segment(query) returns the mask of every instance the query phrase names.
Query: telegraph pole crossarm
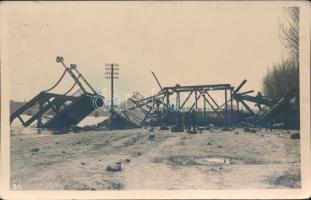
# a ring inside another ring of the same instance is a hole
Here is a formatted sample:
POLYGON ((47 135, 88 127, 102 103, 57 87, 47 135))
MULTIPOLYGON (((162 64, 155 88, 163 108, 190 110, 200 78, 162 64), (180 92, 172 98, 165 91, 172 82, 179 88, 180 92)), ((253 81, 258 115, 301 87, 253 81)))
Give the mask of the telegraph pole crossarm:
POLYGON ((108 63, 104 65, 108 67, 105 68, 106 72, 105 73, 107 76, 104 78, 112 80, 111 81, 111 95, 110 110, 111 116, 110 114, 111 126, 112 131, 114 128, 114 79, 118 79, 119 72, 118 74, 118 72, 119 68, 117 68, 118 64, 114 63, 108 63))

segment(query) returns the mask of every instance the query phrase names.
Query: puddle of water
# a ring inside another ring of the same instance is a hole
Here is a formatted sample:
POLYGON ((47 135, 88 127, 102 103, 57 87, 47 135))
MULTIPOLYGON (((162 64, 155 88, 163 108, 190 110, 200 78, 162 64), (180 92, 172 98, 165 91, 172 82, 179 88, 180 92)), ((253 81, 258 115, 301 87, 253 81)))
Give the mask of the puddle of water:
POLYGON ((204 164, 202 165, 207 164, 232 164, 231 161, 232 159, 231 158, 219 157, 210 157, 208 158, 199 158, 194 160, 195 163, 198 164, 204 164))
POLYGON ((172 156, 167 159, 171 164, 176 165, 190 166, 193 165, 210 165, 221 164, 228 165, 241 163, 241 161, 233 159, 234 158, 224 157, 219 157, 221 156, 213 157, 203 157, 199 158, 180 156, 172 156))
POLYGON ((229 157, 215 156, 201 157, 181 156, 171 156, 167 158, 165 158, 161 157, 154 160, 155 163, 165 162, 172 165, 188 166, 199 165, 228 165, 239 164, 256 165, 260 164, 269 163, 270 162, 259 160, 251 160, 245 159, 247 160, 229 157))
POLYGON ((193 158, 184 157, 172 156, 173 157, 169 157, 168 160, 171 164, 180 165, 186 166, 190 165, 194 165, 195 163, 193 158))

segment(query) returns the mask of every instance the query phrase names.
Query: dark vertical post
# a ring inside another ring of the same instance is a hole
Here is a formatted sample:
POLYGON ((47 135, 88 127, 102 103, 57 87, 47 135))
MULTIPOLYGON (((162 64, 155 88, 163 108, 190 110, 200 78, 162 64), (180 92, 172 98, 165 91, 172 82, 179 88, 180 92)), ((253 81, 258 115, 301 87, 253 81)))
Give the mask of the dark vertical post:
POLYGON ((179 113, 180 110, 180 92, 178 91, 176 91, 176 108, 179 113))
POLYGON ((232 98, 233 94, 232 96, 233 92, 232 88, 230 88, 230 101, 231 113, 233 110, 233 96, 232 98))
POLYGON ((206 102, 203 98, 203 102, 204 112, 204 117, 206 117, 206 102))
POLYGON ((41 128, 42 126, 42 116, 41 110, 42 112, 43 106, 42 99, 39 99, 39 113, 41 113, 41 114, 38 115, 37 122, 37 128, 41 128))
POLYGON ((198 107, 198 101, 197 103, 198 99, 197 94, 197 90, 195 90, 195 111, 197 111, 198 107))
POLYGON ((170 105, 170 98, 169 100, 170 96, 169 91, 166 91, 166 105, 167 103, 166 108, 167 106, 166 113, 166 117, 165 124, 168 124, 169 123, 169 119, 170 105))
POLYGON ((115 117, 114 110, 114 79, 118 79, 118 72, 119 68, 114 68, 119 65, 118 64, 113 63, 107 64, 106 63, 107 69, 106 67, 107 72, 105 74, 109 75, 111 76, 106 76, 106 79, 111 79, 111 94, 110 111, 111 129, 113 130, 115 127, 114 121, 115 117))
POLYGON ((168 112, 170 105, 169 93, 167 90, 166 95, 166 102, 167 106, 166 104, 167 110, 168 112))
POLYGON ((227 112, 227 89, 225 89, 225 112, 227 112))
POLYGON ((230 122, 232 122, 233 118, 233 89, 234 88, 230 87, 230 116, 229 114, 230 118, 230 122))
POLYGON ((58 114, 60 110, 60 106, 57 102, 56 106, 56 110, 58 114))
POLYGON ((113 131, 114 127, 114 103, 113 105, 114 101, 114 66, 112 62, 111 67, 111 78, 110 76, 111 82, 111 105, 110 109, 111 115, 111 128, 113 131))
POLYGON ((225 126, 227 126, 227 125, 228 115, 227 117, 228 113, 228 104, 227 93, 227 89, 225 89, 225 107, 224 118, 225 126))

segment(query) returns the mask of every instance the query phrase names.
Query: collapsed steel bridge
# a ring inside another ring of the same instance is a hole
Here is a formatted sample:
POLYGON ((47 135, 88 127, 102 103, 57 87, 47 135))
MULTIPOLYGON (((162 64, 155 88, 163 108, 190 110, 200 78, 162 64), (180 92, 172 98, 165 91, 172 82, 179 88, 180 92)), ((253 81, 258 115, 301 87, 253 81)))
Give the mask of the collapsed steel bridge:
POLYGON ((65 65, 63 57, 57 57, 56 62, 61 64, 64 68, 64 72, 58 81, 49 89, 41 92, 16 111, 10 115, 10 125, 14 120, 18 119, 24 127, 48 128, 53 129, 61 129, 68 128, 74 125, 76 125, 88 115, 94 111, 98 107, 103 106, 103 101, 104 97, 100 96, 78 70, 76 64, 72 64, 68 67, 65 65), (74 81, 73 85, 69 89, 69 90, 62 94, 57 94, 52 92, 62 81, 66 75, 69 75, 74 81), (23 119, 23 114, 27 113, 27 111, 32 109, 37 111, 28 119, 23 119))
POLYGON ((183 86, 179 85, 168 87, 162 87, 159 81, 153 72, 152 73, 159 86, 160 90, 156 95, 144 98, 129 98, 119 109, 114 111, 119 121, 119 128, 130 127, 141 127, 147 125, 172 125, 189 113, 194 111, 198 117, 198 125, 216 124, 221 126, 224 125, 241 125, 266 126, 276 120, 280 113, 287 108, 293 96, 289 96, 273 100, 263 96, 259 91, 256 96, 248 95, 255 90, 240 92, 243 86, 246 84, 247 80, 243 80, 237 87, 227 84, 198 85, 188 86, 183 86), (223 103, 218 102, 213 95, 216 92, 223 93, 223 103), (190 99, 192 99, 190 106, 186 107, 186 103, 190 102, 190 99), (187 95, 182 99, 182 94, 187 95), (253 107, 248 104, 253 104, 253 107), (198 107, 203 104, 200 108, 198 107))
MULTIPOLYGON (((186 86, 177 85, 168 87, 163 87, 153 72, 152 73, 160 89, 158 93, 149 97, 145 97, 138 95, 132 97, 123 102, 118 109, 111 110, 111 117, 115 118, 115 128, 120 129, 138 127, 142 127, 148 125, 170 125, 174 124, 190 112, 195 112, 198 117, 198 125, 206 125, 210 124, 223 125, 248 125, 250 124, 263 126, 273 121, 288 107, 293 96, 288 96, 273 100, 263 96, 260 92, 255 96, 248 95, 254 91, 252 90, 241 92, 242 87, 246 84, 247 80, 243 80, 236 88, 229 84, 196 85, 186 86), (213 95, 218 92, 222 94, 221 101, 213 95), (257 109, 249 105, 251 102, 257 109)), ((99 95, 84 77, 78 70, 75 64, 66 67, 63 57, 57 57, 56 61, 64 67, 64 72, 58 81, 49 89, 41 92, 16 111, 10 115, 10 123, 18 119, 24 127, 29 127, 59 129, 65 129, 78 124, 83 119, 98 108, 104 106, 104 97, 99 95), (52 92, 62 81, 67 74, 74 80, 73 85, 67 91, 62 94, 57 94, 52 92), (25 113, 31 109, 37 111, 27 119, 23 118, 25 113)), ((110 126, 106 123, 100 123, 99 125, 110 126)))

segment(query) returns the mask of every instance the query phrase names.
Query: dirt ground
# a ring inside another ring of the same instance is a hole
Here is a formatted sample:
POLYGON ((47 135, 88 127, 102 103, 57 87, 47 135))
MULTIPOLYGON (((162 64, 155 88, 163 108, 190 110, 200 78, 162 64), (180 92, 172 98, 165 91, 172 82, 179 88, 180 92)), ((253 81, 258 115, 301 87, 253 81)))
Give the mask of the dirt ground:
POLYGON ((210 130, 205 130, 201 133, 194 134, 182 133, 172 133, 168 130, 161 131, 156 127, 152 133, 147 129, 137 129, 118 131, 103 131, 74 133, 62 135, 27 134, 11 134, 11 189, 28 190, 97 190, 140 189, 252 189, 283 188, 301 188, 300 173, 300 143, 298 139, 290 139, 290 131, 280 130, 266 131, 262 129, 254 133, 244 132, 242 128, 229 131, 224 131, 220 129, 210 130), (109 165, 115 172, 106 169, 109 165))

